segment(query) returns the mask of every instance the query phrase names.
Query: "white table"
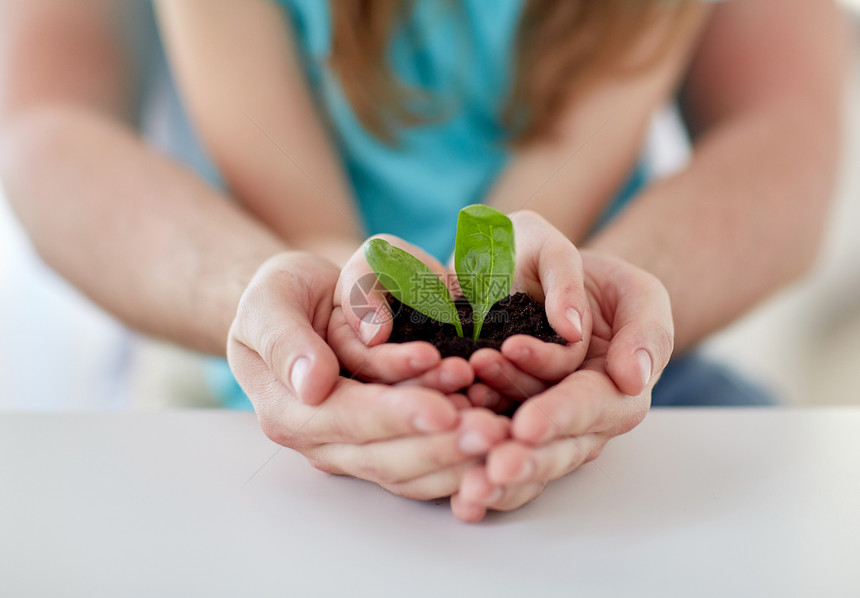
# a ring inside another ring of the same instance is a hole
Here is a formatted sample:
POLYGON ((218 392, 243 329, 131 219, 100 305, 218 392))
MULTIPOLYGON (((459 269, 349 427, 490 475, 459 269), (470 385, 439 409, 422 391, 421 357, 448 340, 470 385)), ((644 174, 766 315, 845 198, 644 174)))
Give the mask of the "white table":
POLYGON ((260 434, 253 415, 223 412, 186 412, 155 414, 0 414, 0 597, 85 596, 450 596, 860 596, 860 408, 821 410, 742 410, 654 411, 637 430, 611 443, 599 460, 550 487, 541 499, 512 514, 492 516, 480 525, 456 522, 446 504, 417 503, 392 496, 368 483, 321 474, 287 449, 279 450, 260 434))

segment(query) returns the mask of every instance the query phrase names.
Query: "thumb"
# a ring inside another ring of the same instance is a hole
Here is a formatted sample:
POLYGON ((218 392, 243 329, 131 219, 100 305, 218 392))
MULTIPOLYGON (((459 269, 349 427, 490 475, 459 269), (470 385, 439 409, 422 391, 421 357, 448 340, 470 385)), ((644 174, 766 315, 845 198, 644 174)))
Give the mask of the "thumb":
POLYGON ((606 370, 620 390, 630 396, 637 396, 656 382, 671 357, 674 344, 674 331, 670 299, 667 291, 657 278, 631 265, 625 265, 616 269, 613 279, 618 286, 612 293, 617 298, 612 325, 612 336, 606 357, 606 370))
POLYGON ((364 244, 349 260, 342 269, 335 292, 335 305, 341 307, 345 321, 366 346, 374 346, 386 341, 391 333, 393 315, 387 300, 386 288, 369 266, 364 256, 364 244))
POLYGON ((320 404, 329 395, 337 380, 340 369, 336 356, 323 338, 332 309, 332 298, 338 270, 323 260, 308 257, 305 262, 293 259, 288 261, 280 260, 278 256, 265 264, 243 294, 230 334, 231 339, 244 345, 259 355, 273 375, 303 403, 314 405, 320 404))
POLYGON ((570 343, 577 343, 584 340, 587 347, 592 327, 592 317, 585 287, 582 259, 578 250, 570 240, 542 217, 530 211, 522 211, 513 215, 518 246, 516 270, 518 282, 531 297, 544 302, 548 320, 553 328, 570 343))
MULTIPOLYGON (((335 294, 335 306, 341 306, 347 324, 367 346, 373 346, 383 343, 389 338, 393 328, 393 314, 387 300, 387 290, 364 258, 364 244, 350 259, 342 269, 335 294)), ((393 235, 377 235, 371 238, 380 238, 399 248, 408 252, 431 268, 442 280, 446 280, 445 268, 436 260, 422 250, 393 235)))

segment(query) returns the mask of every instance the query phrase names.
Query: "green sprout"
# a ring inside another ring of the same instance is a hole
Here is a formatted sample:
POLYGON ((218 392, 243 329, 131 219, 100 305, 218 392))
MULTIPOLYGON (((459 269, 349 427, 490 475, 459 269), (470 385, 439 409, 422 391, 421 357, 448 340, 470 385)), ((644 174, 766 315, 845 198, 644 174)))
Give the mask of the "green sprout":
MULTIPOLYGON (((477 341, 486 316, 494 304, 510 294, 515 264, 515 246, 513 224, 509 218, 495 209, 482 205, 471 205, 459 212, 454 258, 457 277, 461 290, 472 307, 473 321, 473 340, 477 341)), ((390 281, 386 288, 397 300, 432 319, 455 326, 458 336, 463 337, 462 327, 457 309, 444 282, 425 264, 410 254, 381 239, 372 239, 365 244, 364 255, 370 267, 380 280, 390 281)))

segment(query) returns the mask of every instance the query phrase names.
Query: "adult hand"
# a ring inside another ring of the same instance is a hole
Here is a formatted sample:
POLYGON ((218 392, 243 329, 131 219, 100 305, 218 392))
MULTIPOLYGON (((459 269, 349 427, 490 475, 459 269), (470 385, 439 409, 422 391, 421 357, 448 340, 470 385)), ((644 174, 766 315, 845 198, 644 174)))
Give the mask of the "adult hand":
POLYGON ((489 448, 509 436, 509 422, 484 409, 470 409, 460 412, 444 394, 425 388, 365 384, 339 376, 340 364, 325 339, 333 307, 333 295, 339 272, 333 264, 309 254, 291 251, 273 257, 261 267, 243 295, 229 335, 227 353, 233 373, 253 403, 262 428, 271 440, 302 453, 315 467, 330 473, 350 475, 375 482, 393 493, 421 500, 451 495, 459 485, 463 472, 481 462, 489 448))
POLYGON ((465 474, 458 493, 451 498, 452 511, 464 521, 479 521, 488 510, 512 510, 536 498, 549 482, 563 476, 598 456, 608 440, 632 429, 643 420, 650 406, 651 391, 672 354, 674 333, 668 292, 655 277, 619 259, 591 252, 582 252, 585 281, 593 316, 593 331, 586 358, 581 368, 554 386, 524 402, 514 415, 511 429, 512 439, 492 449, 484 465, 478 465, 465 474))

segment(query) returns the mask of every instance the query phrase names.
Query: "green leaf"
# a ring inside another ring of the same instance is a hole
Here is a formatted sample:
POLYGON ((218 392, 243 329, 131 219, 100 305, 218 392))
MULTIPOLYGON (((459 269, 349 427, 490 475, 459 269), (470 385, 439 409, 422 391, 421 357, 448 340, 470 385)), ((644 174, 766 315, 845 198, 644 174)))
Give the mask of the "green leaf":
POLYGON ((477 341, 486 315, 494 304, 510 294, 515 266, 515 245, 513 225, 510 219, 502 213, 485 205, 473 205, 465 208, 459 213, 455 250, 455 267, 459 283, 464 295, 471 304, 473 312, 473 339, 477 341))
POLYGON ((440 322, 454 325, 459 337, 463 336, 462 327, 457 309, 445 284, 432 269, 409 253, 392 245, 384 239, 370 239, 364 246, 364 255, 367 262, 380 281, 396 299, 402 303, 427 316, 440 322))

